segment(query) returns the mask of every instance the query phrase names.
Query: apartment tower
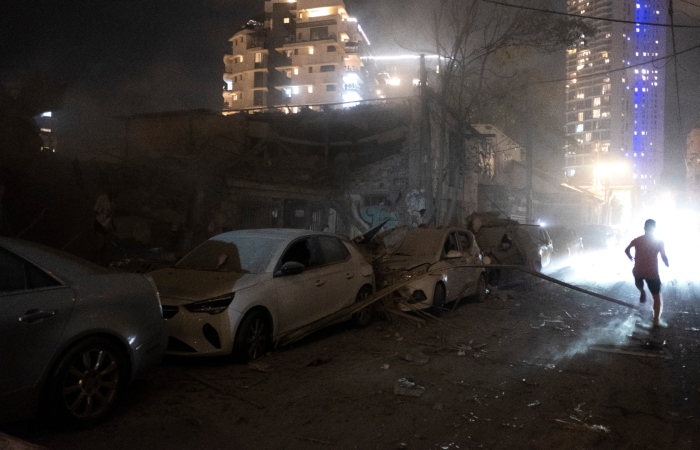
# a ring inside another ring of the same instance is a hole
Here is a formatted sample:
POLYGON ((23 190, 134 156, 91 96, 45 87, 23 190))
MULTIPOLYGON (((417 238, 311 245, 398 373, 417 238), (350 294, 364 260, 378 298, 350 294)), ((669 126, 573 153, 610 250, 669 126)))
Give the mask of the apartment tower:
POLYGON ((304 107, 318 110, 325 107, 353 106, 363 99, 363 66, 360 56, 362 45, 367 41, 356 19, 349 16, 342 0, 266 0, 264 4, 264 14, 247 22, 230 40, 232 44, 232 53, 224 56, 224 114, 273 108, 293 113, 304 107))
POLYGON ((568 140, 565 173, 576 185, 593 187, 602 185, 622 184, 624 178, 633 185, 635 192, 643 196, 653 192, 658 183, 663 167, 664 119, 664 63, 656 60, 666 55, 666 28, 653 25, 667 23, 667 5, 665 0, 567 0, 567 12, 581 17, 597 31, 593 37, 586 36, 567 52, 566 129, 568 140))

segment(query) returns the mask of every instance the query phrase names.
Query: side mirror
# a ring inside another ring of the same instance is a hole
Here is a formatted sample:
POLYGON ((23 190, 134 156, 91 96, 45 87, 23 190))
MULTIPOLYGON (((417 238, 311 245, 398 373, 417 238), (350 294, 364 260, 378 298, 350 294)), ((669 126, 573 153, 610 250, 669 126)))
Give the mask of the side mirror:
POLYGON ((282 265, 278 271, 273 275, 276 277, 282 276, 295 275, 301 273, 305 270, 305 266, 299 262, 293 261, 288 261, 282 265))
POLYGON ((446 254, 446 258, 449 259, 460 258, 462 255, 463 254, 459 251, 455 250, 451 250, 446 254))

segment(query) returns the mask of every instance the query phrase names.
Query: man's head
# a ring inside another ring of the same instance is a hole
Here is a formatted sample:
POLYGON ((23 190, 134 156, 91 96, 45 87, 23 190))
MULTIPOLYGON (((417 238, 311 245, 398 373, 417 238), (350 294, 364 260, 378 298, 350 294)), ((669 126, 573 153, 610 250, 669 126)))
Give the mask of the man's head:
POLYGON ((653 234, 655 230, 656 226, 656 222, 652 219, 649 219, 645 221, 644 228, 646 234, 653 234))

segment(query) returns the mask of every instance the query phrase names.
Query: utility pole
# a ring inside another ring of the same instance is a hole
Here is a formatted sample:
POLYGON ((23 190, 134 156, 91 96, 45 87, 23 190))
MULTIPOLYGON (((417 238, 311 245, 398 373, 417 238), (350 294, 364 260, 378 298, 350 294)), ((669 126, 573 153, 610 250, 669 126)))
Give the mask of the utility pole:
POLYGON ((526 150, 526 171, 527 169, 526 186, 527 195, 526 202, 526 222, 530 224, 534 223, 533 210, 533 153, 532 130, 532 124, 530 118, 530 108, 529 93, 526 98, 525 107, 525 112, 526 140, 525 144, 526 150))
MULTIPOLYGON (((411 110, 413 124, 412 129, 417 138, 411 140, 408 157, 408 172, 409 190, 422 199, 423 209, 422 215, 425 220, 433 215, 433 204, 432 187, 433 179, 432 175, 430 137, 430 112, 429 93, 427 85, 427 72, 425 64, 425 55, 420 55, 420 74, 419 95, 411 110)), ((410 213, 417 214, 417 210, 410 213)), ((415 207, 419 207, 416 203, 415 207)))
POLYGON ((425 60, 425 54, 420 54, 420 102, 421 108, 420 131, 420 189, 424 191, 425 207, 425 217, 430 218, 435 216, 435 209, 433 203, 433 170, 431 154, 430 104, 429 97, 429 92, 427 84, 427 72, 425 60))

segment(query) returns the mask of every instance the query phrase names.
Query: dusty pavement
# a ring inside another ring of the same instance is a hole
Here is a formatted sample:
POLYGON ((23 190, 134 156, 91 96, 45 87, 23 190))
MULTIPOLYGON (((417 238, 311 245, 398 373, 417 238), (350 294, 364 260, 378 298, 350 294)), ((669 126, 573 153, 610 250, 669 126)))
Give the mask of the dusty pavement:
MULTIPOLYGON (((253 366, 233 364, 225 360, 166 360, 160 368, 135 384, 117 415, 107 423, 84 431, 43 430, 33 422, 0 427, 4 431, 52 449, 411 449, 528 448, 691 449, 700 446, 700 311, 692 301, 698 297, 698 285, 668 286, 666 316, 670 326, 651 335, 648 327, 649 315, 539 281, 528 290, 495 291, 483 304, 464 302, 438 320, 420 326, 409 320, 380 321, 361 331, 343 323, 316 334, 288 348, 270 354, 253 366), (408 396, 418 389, 408 383, 395 393, 398 379, 406 378, 425 388, 420 397, 408 396)), ((634 304, 638 297, 630 281, 608 287, 592 286, 602 292, 634 304)))

